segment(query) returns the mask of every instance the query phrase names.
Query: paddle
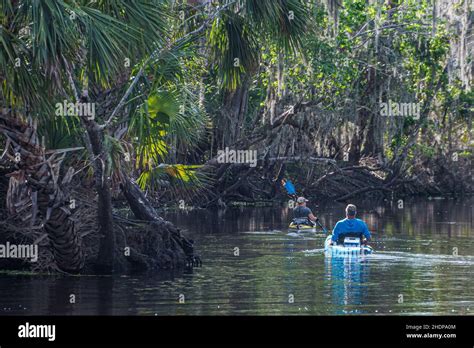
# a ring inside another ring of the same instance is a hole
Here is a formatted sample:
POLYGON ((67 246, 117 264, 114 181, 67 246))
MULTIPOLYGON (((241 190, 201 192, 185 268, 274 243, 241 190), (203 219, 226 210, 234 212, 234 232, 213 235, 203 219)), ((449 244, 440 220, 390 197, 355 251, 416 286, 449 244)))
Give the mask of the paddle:
POLYGON ((319 226, 320 227, 321 227, 323 231, 327 234, 329 234, 329 233, 325 227, 320 223, 319 219, 317 219, 316 222, 319 226))

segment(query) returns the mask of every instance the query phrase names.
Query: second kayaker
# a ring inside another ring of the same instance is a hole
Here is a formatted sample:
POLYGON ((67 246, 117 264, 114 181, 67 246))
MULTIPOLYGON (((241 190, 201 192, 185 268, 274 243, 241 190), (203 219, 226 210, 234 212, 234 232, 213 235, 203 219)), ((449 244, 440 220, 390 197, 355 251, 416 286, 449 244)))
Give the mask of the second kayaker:
POLYGON ((356 206, 353 204, 348 204, 345 210, 346 214, 346 218, 337 222, 333 230, 332 239, 332 244, 342 244, 344 237, 357 237, 361 238, 365 237, 367 241, 371 239, 371 235, 369 231, 366 223, 362 220, 356 218, 357 210, 356 206))
POLYGON ((306 206, 306 204, 308 201, 306 198, 302 197, 298 197, 297 200, 297 205, 294 209, 293 212, 293 216, 295 220, 298 219, 307 219, 307 223, 310 224, 319 220, 312 212, 311 209, 306 206))

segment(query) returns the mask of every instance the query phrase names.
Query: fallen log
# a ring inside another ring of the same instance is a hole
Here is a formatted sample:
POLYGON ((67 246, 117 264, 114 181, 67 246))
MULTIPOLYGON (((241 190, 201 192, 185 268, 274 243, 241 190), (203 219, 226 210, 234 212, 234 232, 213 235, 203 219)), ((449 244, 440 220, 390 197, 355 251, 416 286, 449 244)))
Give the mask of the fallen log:
POLYGON ((343 201, 348 199, 352 197, 360 194, 365 193, 372 191, 381 191, 392 192, 392 190, 384 186, 380 187, 364 187, 360 189, 353 191, 352 192, 334 199, 337 201, 343 201))
POLYGON ((200 266, 202 263, 200 257, 194 254, 194 241, 183 236, 180 231, 175 225, 159 216, 156 211, 137 184, 130 177, 125 177, 121 187, 123 193, 133 213, 137 219, 144 221, 148 221, 157 234, 160 234, 163 242, 168 245, 161 246, 161 255, 157 255, 158 258, 165 258, 167 262, 171 255, 173 267, 179 268, 181 266, 191 267, 200 266))

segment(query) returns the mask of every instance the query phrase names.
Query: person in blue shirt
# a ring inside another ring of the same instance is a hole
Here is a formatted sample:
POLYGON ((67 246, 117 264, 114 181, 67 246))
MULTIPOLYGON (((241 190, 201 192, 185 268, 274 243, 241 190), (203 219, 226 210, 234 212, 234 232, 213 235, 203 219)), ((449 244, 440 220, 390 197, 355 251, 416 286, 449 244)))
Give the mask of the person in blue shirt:
POLYGON ((286 189, 288 195, 295 201, 296 201, 297 197, 295 187, 291 181, 291 180, 282 179, 281 182, 282 186, 286 189))
POLYGON ((346 214, 346 218, 337 222, 333 230, 332 240, 332 244, 342 244, 344 237, 355 236, 360 237, 362 242, 362 237, 366 237, 366 241, 371 239, 371 235, 365 222, 355 217, 357 213, 357 209, 355 205, 350 204, 345 208, 346 214))

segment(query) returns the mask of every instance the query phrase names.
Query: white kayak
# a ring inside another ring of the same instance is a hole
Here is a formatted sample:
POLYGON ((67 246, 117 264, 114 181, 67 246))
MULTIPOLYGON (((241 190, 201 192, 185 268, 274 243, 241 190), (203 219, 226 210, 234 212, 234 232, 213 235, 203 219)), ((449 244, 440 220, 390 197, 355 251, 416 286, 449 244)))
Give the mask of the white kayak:
POLYGON ((324 248, 325 256, 330 257, 356 257, 371 254, 373 251, 372 247, 365 245, 361 245, 360 238, 354 237, 346 237, 344 240, 344 244, 330 245, 332 235, 329 235, 326 239, 324 244, 324 248))

